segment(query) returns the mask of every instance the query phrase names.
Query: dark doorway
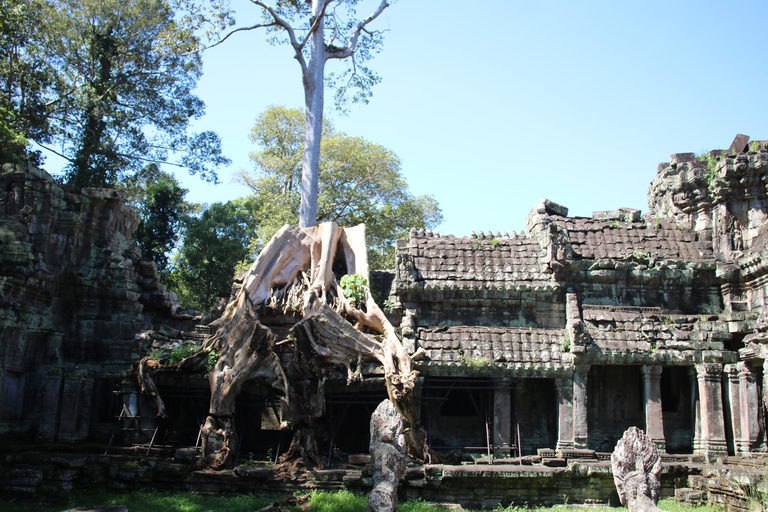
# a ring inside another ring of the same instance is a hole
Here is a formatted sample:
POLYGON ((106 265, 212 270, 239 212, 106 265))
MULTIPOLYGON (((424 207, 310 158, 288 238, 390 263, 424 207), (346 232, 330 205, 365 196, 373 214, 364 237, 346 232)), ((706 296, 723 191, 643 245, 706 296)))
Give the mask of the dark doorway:
POLYGON ((637 365, 610 366, 606 365, 592 365, 589 371, 587 387, 589 448, 599 452, 612 452, 625 430, 631 426, 635 426, 645 429, 645 411, 642 387, 641 367, 637 365))
POLYGON ((666 451, 673 454, 686 453, 692 453, 693 449, 694 431, 693 385, 695 384, 695 378, 692 384, 690 373, 691 367, 677 366, 669 366, 663 368, 660 381, 661 393, 661 403, 663 416, 664 432, 666 444, 666 451))

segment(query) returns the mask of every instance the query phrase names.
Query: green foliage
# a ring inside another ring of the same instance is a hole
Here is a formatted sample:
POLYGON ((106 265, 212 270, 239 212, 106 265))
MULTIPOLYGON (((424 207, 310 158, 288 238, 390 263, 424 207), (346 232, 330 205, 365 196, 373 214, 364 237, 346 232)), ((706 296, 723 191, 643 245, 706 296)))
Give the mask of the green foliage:
POLYGON ((459 349, 459 358, 461 362, 471 368, 476 369, 480 369, 486 367, 493 362, 489 358, 481 356, 475 357, 467 356, 463 350, 459 349))
POLYGON ((749 143, 749 151, 758 152, 761 150, 760 141, 753 141, 749 143))
POLYGON ((347 490, 342 490, 331 493, 313 491, 310 495, 308 505, 308 510, 315 512, 357 512, 367 510, 367 496, 353 493, 347 490))
POLYGON ((344 292, 345 297, 350 304, 356 307, 365 302, 366 292, 368 288, 368 283, 366 278, 358 274, 354 274, 350 275, 345 275, 341 278, 340 285, 344 292))
POLYGON ((717 166, 719 161, 727 155, 727 151, 722 151, 715 155, 715 151, 709 151, 696 156, 696 160, 705 161, 707 170, 704 175, 705 183, 709 186, 717 179, 718 175, 717 166))
POLYGON ((209 374, 215 369, 215 366, 218 361, 219 357, 219 353, 214 349, 210 349, 208 353, 208 358, 206 366, 206 373, 209 374))
POLYGON ((0 105, 0 163, 19 163, 23 162, 29 142, 23 135, 15 131, 16 117, 13 112, 0 105))
POLYGON ((141 222, 133 237, 134 240, 141 249, 143 257, 155 262, 162 278, 166 277, 170 271, 169 253, 176 247, 188 216, 197 209, 197 205, 185 202, 184 197, 187 192, 172 175, 161 171, 156 165, 152 164, 128 179, 120 187, 126 195, 126 203, 135 208, 141 215, 141 222))
POLYGON ((31 2, 19 0, 0 0, 0 162, 18 163, 27 162, 37 165, 43 163, 40 151, 31 151, 28 147, 30 138, 44 142, 50 141, 48 117, 49 108, 44 92, 53 85, 53 80, 51 70, 45 61, 31 51, 35 46, 34 42, 39 36, 43 19, 39 5, 31 2))
POLYGON ((632 252, 629 258, 630 260, 635 262, 641 265, 648 265, 651 263, 651 259, 650 255, 644 252, 645 251, 636 250, 632 252))
POLYGON ((168 359, 168 363, 166 364, 172 365, 177 364, 181 362, 185 359, 194 355, 200 352, 200 345, 181 345, 177 348, 171 350, 171 355, 168 359))
MULTIPOLYGON (((317 215, 317 222, 332 221, 344 226, 352 226, 365 222, 370 269, 394 268, 395 260, 395 240, 406 238, 411 228, 434 228, 442 221, 442 211, 432 195, 412 196, 400 172, 400 160, 390 150, 362 139, 337 132, 326 122, 323 129, 319 180, 320 186, 317 215)), ((235 179, 250 187, 259 206, 255 225, 260 226, 250 251, 257 253, 284 224, 297 224, 299 219, 300 191, 304 134, 304 115, 301 110, 272 106, 258 117, 250 136, 251 140, 260 146, 260 151, 250 154, 255 166, 254 172, 241 171, 235 179)))
POLYGON ((164 162, 183 167, 209 181, 217 181, 216 168, 229 162, 221 153, 219 137, 212 132, 188 133, 189 121, 203 115, 205 105, 192 92, 201 73, 201 56, 186 51, 198 44, 192 33, 179 29, 168 0, 3 0, 3 14, 13 5, 10 26, 17 17, 23 29, 9 44, 6 39, 0 51, 1 107, 13 112, 12 131, 40 144, 52 144, 69 163, 66 177, 77 186, 114 186, 124 177, 136 172, 149 162, 164 162))
POLYGON ((170 289, 177 293, 181 304, 186 308, 196 309, 205 311, 211 308, 216 298, 229 297, 233 278, 238 263, 247 258, 253 258, 249 246, 254 233, 254 226, 258 225, 254 217, 254 212, 258 205, 251 197, 222 203, 215 203, 209 206, 199 215, 186 219, 184 228, 186 233, 183 243, 173 262, 173 269, 168 276, 167 283, 170 289))
MULTIPOLYGON (((0 499, 0 507, 5 512, 27 512, 32 509, 38 512, 59 512, 63 509, 78 507, 92 508, 96 506, 108 506, 125 505, 130 510, 145 512, 250 512, 264 508, 275 502, 275 498, 247 495, 221 496, 203 495, 190 492, 174 493, 146 490, 122 494, 104 492, 76 493, 68 497, 60 503, 52 505, 39 503, 32 506, 27 502, 7 503, 0 499)), ((332 492, 313 491, 309 496, 307 505, 300 507, 286 507, 286 510, 310 512, 366 512, 368 496, 354 493, 346 490, 332 492)), ((715 505, 693 506, 682 504, 672 499, 664 499, 659 501, 658 507, 668 512, 722 512, 722 508, 715 505)), ((514 511, 527 512, 535 511, 544 512, 566 512, 573 510, 572 506, 559 505, 554 507, 532 507, 512 505, 505 507, 500 506, 494 509, 498 512, 510 512, 514 511)), ((404 512, 439 512, 445 509, 419 500, 410 500, 399 503, 399 511, 404 512)), ((589 507, 590 512, 625 512, 626 508, 614 508, 603 505, 589 507)))
POLYGON ((42 512, 59 512, 64 509, 76 507, 84 507, 90 509, 96 506, 110 506, 125 505, 130 511, 155 512, 183 511, 188 512, 253 512, 271 504, 275 500, 265 497, 247 495, 227 496, 216 496, 202 495, 191 492, 175 493, 144 490, 123 494, 118 494, 103 492, 77 493, 67 498, 64 503, 50 506, 41 504, 32 507, 27 503, 17 503, 7 504, 0 501, 0 508, 6 512, 27 512, 31 510, 42 512))
POLYGON ((203 348, 199 345, 191 344, 182 344, 169 351, 160 349, 156 349, 147 356, 151 359, 157 360, 166 366, 172 366, 193 355, 199 352, 203 348))

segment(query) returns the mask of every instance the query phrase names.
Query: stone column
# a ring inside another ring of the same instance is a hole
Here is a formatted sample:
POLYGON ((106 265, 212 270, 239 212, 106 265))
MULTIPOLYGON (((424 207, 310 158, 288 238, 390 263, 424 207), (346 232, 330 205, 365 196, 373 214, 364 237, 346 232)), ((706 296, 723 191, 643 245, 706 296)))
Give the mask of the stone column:
POLYGON ((736 365, 738 373, 739 383, 740 415, 739 419, 740 431, 740 436, 735 436, 736 452, 740 454, 748 454, 759 438, 760 433, 759 416, 758 410, 760 402, 759 392, 754 373, 746 363, 741 362, 736 365))
POLYGON ((762 389, 763 393, 762 400, 762 407, 766 414, 768 414, 768 357, 765 357, 763 365, 763 385, 762 389))
POLYGON ((494 447, 494 455, 499 456, 508 456, 511 449, 512 441, 512 396, 511 381, 508 379, 500 379, 495 382, 495 386, 493 392, 493 436, 492 440, 494 447))
POLYGON ((699 412, 701 431, 699 446, 699 452, 704 454, 711 458, 727 454, 727 448, 725 436, 721 383, 723 364, 715 363, 696 364, 700 403, 699 412))
POLYGON ((727 402, 730 412, 730 424, 733 435, 733 443, 734 453, 738 454, 740 442, 742 438, 741 420, 740 375, 736 364, 727 364, 722 368, 727 377, 727 402))
POLYGON ((647 436, 658 448, 660 452, 664 452, 666 445, 665 440, 661 396, 660 382, 662 369, 662 365, 642 365, 643 384, 645 408, 646 432, 647 436))
POLYGON ((576 364, 573 376, 573 419, 574 447, 578 449, 584 449, 588 448, 588 421, 587 382, 588 378, 589 364, 576 364))
POLYGON ((559 378, 554 380, 557 394, 558 416, 558 439, 556 447, 557 450, 569 450, 574 448, 573 411, 573 382, 572 378, 559 378))
POLYGON ((698 392, 698 383, 696 373, 696 368, 693 366, 689 368, 688 374, 691 390, 691 408, 693 415, 693 423, 694 434, 693 447, 695 454, 700 450, 701 436, 700 406, 700 402, 698 392))
POLYGON ((60 408, 62 404, 62 387, 63 373, 61 368, 49 369, 46 373, 42 390, 42 413, 37 434, 37 440, 41 442, 55 442, 58 432, 58 425, 60 412, 60 408))

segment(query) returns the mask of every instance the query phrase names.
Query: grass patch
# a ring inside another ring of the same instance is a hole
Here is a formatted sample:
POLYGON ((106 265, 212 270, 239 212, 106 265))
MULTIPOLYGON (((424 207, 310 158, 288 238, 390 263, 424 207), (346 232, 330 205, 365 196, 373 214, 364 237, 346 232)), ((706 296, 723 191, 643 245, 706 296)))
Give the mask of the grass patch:
MULTIPOLYGON (((76 493, 56 505, 52 505, 9 502, 0 499, 0 509, 4 512, 58 512, 76 507, 91 507, 101 505, 126 505, 130 512, 255 512, 274 502, 273 498, 247 495, 225 496, 205 496, 189 492, 181 493, 171 493, 155 491, 142 491, 123 494, 105 493, 76 493)), ((306 506, 293 510, 307 512, 365 512, 367 508, 367 495, 353 493, 346 490, 334 492, 311 492, 306 506)), ((659 501, 659 508, 671 512, 724 512, 721 507, 710 505, 693 507, 681 504, 671 499, 659 501)), ((442 512, 444 509, 419 501, 410 500, 400 504, 399 511, 404 512, 442 512)), ((550 508, 528 508, 516 506, 495 508, 496 512, 509 512, 533 510, 557 512, 573 512, 573 507, 560 505, 550 508)), ((585 506, 583 510, 591 512, 621 512, 627 509, 604 506, 585 506)))
POLYGON ((55 505, 49 504, 11 503, 0 501, 0 509, 4 512, 57 512, 77 507, 92 507, 102 505, 126 505, 130 512, 251 512, 267 506, 275 500, 258 496, 243 495, 229 496, 205 496, 189 492, 181 493, 171 493, 155 491, 137 491, 124 494, 117 494, 104 492, 94 493, 77 493, 55 505))

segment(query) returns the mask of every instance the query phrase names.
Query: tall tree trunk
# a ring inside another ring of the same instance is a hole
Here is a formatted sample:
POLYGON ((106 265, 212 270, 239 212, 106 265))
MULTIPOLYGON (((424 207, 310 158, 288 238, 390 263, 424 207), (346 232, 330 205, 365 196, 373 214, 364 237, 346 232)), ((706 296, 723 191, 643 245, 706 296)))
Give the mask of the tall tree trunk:
MULTIPOLYGON (((323 23, 321 22, 310 36, 311 40, 310 51, 310 60, 304 72, 303 81, 305 97, 305 138, 302 173, 300 217, 299 226, 304 227, 316 226, 319 189, 319 169, 324 103, 324 68, 327 56, 324 39, 323 23)), ((314 1, 312 9, 314 17, 321 15, 321 2, 314 1)))

